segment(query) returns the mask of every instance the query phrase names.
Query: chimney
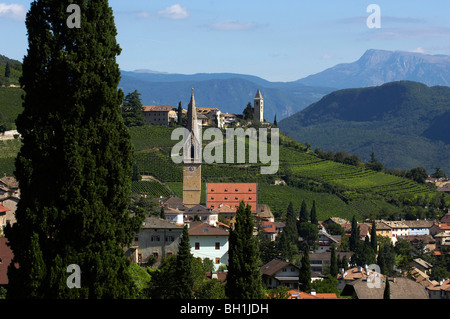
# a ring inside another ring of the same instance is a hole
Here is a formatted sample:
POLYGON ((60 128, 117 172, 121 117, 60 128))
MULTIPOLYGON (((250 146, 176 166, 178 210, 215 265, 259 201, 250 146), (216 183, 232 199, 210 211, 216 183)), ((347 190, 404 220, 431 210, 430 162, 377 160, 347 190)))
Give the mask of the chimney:
POLYGON ((316 291, 313 289, 312 288, 310 294, 314 296, 316 296, 316 291))
POLYGON ((357 272, 362 272, 362 267, 360 266, 358 266, 357 270, 359 271, 357 272))

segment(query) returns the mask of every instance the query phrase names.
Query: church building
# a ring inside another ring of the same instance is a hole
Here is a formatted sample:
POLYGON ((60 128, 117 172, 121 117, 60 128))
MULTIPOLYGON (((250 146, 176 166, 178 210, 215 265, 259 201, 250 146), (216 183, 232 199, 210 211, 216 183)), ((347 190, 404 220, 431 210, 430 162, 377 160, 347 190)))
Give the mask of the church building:
POLYGON ((189 148, 184 149, 190 149, 189 154, 184 154, 183 171, 183 203, 188 209, 200 204, 201 196, 201 153, 201 147, 194 147, 199 144, 199 141, 195 142, 201 132, 201 127, 197 117, 197 113, 193 88, 191 98, 188 108, 188 120, 186 128, 190 134, 189 141, 187 138, 185 142, 189 142, 189 148))

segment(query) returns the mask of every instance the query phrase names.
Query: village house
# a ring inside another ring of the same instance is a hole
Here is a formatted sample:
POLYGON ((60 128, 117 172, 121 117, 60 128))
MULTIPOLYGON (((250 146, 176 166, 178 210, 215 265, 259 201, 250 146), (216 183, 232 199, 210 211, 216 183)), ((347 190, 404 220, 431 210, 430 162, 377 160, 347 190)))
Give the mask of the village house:
POLYGON ((198 107, 196 108, 197 112, 197 118, 202 120, 202 126, 210 126, 214 127, 223 128, 224 126, 224 118, 220 110, 216 107, 198 107))
POLYGON ((167 125, 171 123, 176 123, 178 119, 177 113, 177 109, 172 106, 143 106, 144 120, 148 123, 152 124, 167 125))
POLYGON ((354 267, 348 270, 340 269, 340 272, 337 277, 338 283, 337 288, 342 291, 347 284, 359 279, 363 278, 367 279, 369 277, 374 281, 385 277, 379 273, 369 269, 366 264, 366 267, 354 267))
POLYGON ((327 233, 325 228, 323 226, 320 230, 319 228, 318 237, 318 247, 319 248, 315 249, 315 253, 319 253, 326 252, 330 251, 332 245, 335 245, 337 248, 340 244, 341 240, 341 236, 339 235, 331 235, 327 233))
POLYGON ((146 264, 153 261, 155 267, 159 266, 163 258, 168 256, 177 254, 179 242, 183 231, 183 226, 174 224, 160 218, 152 216, 145 218, 140 231, 135 236, 134 242, 132 244, 126 251, 126 255, 133 263, 142 264, 146 264))
POLYGON ((221 205, 221 204, 229 206, 236 209, 239 207, 241 201, 244 201, 246 205, 250 205, 252 212, 256 212, 257 208, 257 183, 207 183, 206 188, 206 206, 211 209, 215 209, 221 205))
POLYGON ((270 289, 275 288, 282 285, 293 289, 299 289, 299 278, 300 268, 290 262, 279 259, 274 259, 269 262, 261 267, 262 279, 265 286, 270 289))
POLYGON ((434 236, 439 233, 443 232, 446 233, 450 233, 450 224, 446 223, 434 223, 430 228, 430 235, 434 236))
POLYGON ((390 237, 393 244, 395 245, 398 239, 407 236, 409 231, 409 227, 402 221, 383 221, 385 224, 391 228, 391 237, 390 237))
POLYGON ((20 191, 18 181, 13 177, 9 177, 5 175, 0 180, 0 235, 3 234, 4 229, 8 224, 13 225, 16 221, 15 213, 17 208, 17 205, 20 199, 20 191))
POLYGON ((440 223, 445 223, 450 224, 450 212, 448 212, 441 218, 440 223))
POLYGON ((435 285, 426 287, 426 289, 428 293, 430 299, 450 299, 450 279, 445 279, 447 280, 442 280, 436 284, 435 285))
POLYGON ((363 278, 347 283, 342 291, 341 296, 350 296, 356 299, 383 299, 384 289, 385 291, 386 280, 389 280, 390 294, 390 299, 429 299, 428 293, 422 285, 406 277, 382 278, 379 286, 375 286, 368 284, 369 278, 363 278))
POLYGON ((277 234, 275 223, 267 221, 263 221, 260 223, 260 227, 264 236, 272 241, 275 241, 277 234))
POLYGON ((194 257, 198 257, 202 259, 208 258, 213 261, 216 272, 221 265, 227 265, 228 262, 229 232, 221 228, 212 226, 206 223, 199 221, 195 221, 190 223, 189 224, 189 235, 191 248, 191 252, 194 257))
POLYGON ((433 222, 432 221, 422 220, 416 219, 418 220, 403 220, 402 223, 406 225, 408 228, 408 236, 419 235, 429 235, 430 233, 430 229, 433 224, 433 222))
POLYGON ((443 232, 436 234, 434 237, 436 241, 436 249, 441 250, 442 247, 450 248, 450 233, 443 232))
MULTIPOLYGON (((324 252, 318 253, 310 252, 309 255, 310 263, 312 272, 316 272, 320 274, 324 274, 329 272, 330 263, 331 257, 331 252, 324 252)), ((346 260, 349 261, 353 253, 351 252, 336 252, 336 254, 337 258, 341 259, 341 261, 344 256, 348 259, 346 260)))

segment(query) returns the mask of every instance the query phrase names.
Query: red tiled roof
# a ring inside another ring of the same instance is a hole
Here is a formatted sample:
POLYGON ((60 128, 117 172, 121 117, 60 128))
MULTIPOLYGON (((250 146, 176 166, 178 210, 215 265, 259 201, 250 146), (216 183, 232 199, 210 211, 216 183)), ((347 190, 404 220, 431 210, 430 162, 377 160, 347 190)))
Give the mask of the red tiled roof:
POLYGON ((272 222, 264 221, 261 223, 261 227, 265 234, 266 233, 276 233, 276 228, 274 223, 272 222))
POLYGON ((296 290, 292 289, 294 290, 289 290, 288 292, 290 295, 291 296, 287 299, 292 299, 295 295, 301 297, 298 299, 337 299, 337 295, 334 293, 316 293, 315 295, 310 293, 302 292, 298 290, 296 290))
POLYGON ((2 213, 10 210, 10 209, 0 204, 0 213, 2 213))
POLYGON ((157 111, 164 112, 168 112, 175 109, 173 106, 143 106, 144 113, 145 112, 150 112, 157 111))
POLYGON ((190 223, 188 232, 190 237, 191 236, 228 236, 229 232, 220 228, 212 226, 206 223, 199 221, 195 221, 190 223))
POLYGON ((251 206, 252 212, 256 212, 257 206, 257 183, 207 183, 207 207, 216 209, 218 207, 222 204, 227 205, 233 208, 238 207, 241 201, 243 201, 247 204, 251 206))

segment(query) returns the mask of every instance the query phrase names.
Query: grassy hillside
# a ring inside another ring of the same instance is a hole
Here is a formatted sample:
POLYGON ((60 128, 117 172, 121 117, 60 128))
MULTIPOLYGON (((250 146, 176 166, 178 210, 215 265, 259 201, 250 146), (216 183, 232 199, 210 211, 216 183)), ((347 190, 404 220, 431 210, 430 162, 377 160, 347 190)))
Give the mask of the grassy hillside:
POLYGON ((398 168, 409 169, 422 166, 431 174, 436 166, 441 168, 450 174, 450 135, 448 131, 450 127, 450 88, 441 86, 431 87, 415 82, 402 81, 390 83, 377 87, 341 90, 331 93, 302 111, 278 123, 282 132, 299 141, 310 143, 314 148, 318 147, 324 150, 331 150, 335 152, 343 150, 361 157, 365 161, 369 160, 371 153, 375 152, 377 159, 389 168, 398 168))
MULTIPOLYGON (((354 166, 321 159, 311 152, 306 152, 306 147, 282 135, 280 151, 280 169, 276 175, 260 175, 259 170, 261 164, 202 164, 202 171, 203 189, 207 182, 258 182, 258 201, 269 205, 278 219, 281 219, 290 200, 298 210, 303 199, 310 208, 314 199, 317 205, 319 218, 324 219, 333 216, 339 216, 345 218, 351 218, 354 214, 360 219, 376 217, 381 211, 384 217, 393 216, 402 216, 407 205, 414 206, 415 202, 426 198, 430 201, 438 202, 441 195, 428 186, 403 178, 354 166), (274 180, 285 180, 289 184, 284 186, 274 185, 274 180)), ((135 147, 135 157, 138 169, 140 174, 153 176, 164 182, 178 196, 182 197, 182 165, 173 163, 170 157, 171 146, 166 146, 177 141, 169 141, 172 128, 155 126, 140 127, 130 129, 135 147), (156 141, 160 141, 161 148, 156 146, 156 141)), ((450 203, 448 196, 446 201, 450 203)))

